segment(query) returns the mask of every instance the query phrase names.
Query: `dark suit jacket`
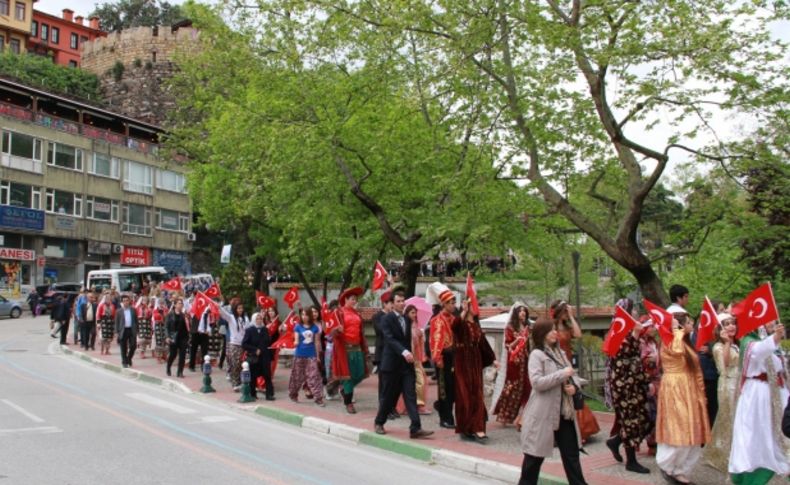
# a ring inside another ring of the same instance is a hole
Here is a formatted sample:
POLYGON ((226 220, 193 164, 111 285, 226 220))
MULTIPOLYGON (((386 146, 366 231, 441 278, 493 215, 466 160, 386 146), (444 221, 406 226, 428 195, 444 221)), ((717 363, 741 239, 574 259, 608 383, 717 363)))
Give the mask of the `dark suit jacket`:
MULTIPOLYGON (((125 327, 125 318, 123 306, 119 306, 116 310, 115 321, 115 326, 116 336, 120 338, 125 327)), ((131 305, 129 308, 130 309, 132 324, 132 338, 136 338, 138 331, 138 321, 136 311, 131 305)))
POLYGON ((405 334, 402 329, 397 315, 394 311, 385 315, 380 322, 383 343, 381 360, 379 366, 383 372, 396 372, 403 371, 413 368, 413 364, 409 364, 402 355, 404 351, 412 352, 411 320, 404 315, 403 318, 405 322, 405 334))
POLYGON ((81 322, 88 323, 95 323, 97 319, 97 315, 99 304, 95 303, 86 302, 81 308, 80 317, 81 322), (93 318, 90 322, 86 322, 87 309, 90 304, 93 308, 93 318))
POLYGON ((185 342, 189 337, 189 328, 186 321, 191 317, 183 313, 179 315, 172 311, 167 313, 165 318, 166 332, 168 337, 174 345, 182 341, 185 342))
POLYGON ((250 325, 245 331, 242 343, 242 348, 247 352, 248 360, 253 361, 257 353, 256 351, 260 348, 261 354, 257 357, 258 362, 266 366, 270 365, 271 357, 271 351, 269 347, 271 344, 268 330, 265 326, 261 326, 259 330, 255 325, 250 325))
POLYGON ((375 350, 372 362, 375 365, 379 365, 382 357, 383 345, 383 338, 380 327, 381 323, 383 319, 386 314, 383 310, 379 310, 374 315, 372 319, 375 335, 375 350))

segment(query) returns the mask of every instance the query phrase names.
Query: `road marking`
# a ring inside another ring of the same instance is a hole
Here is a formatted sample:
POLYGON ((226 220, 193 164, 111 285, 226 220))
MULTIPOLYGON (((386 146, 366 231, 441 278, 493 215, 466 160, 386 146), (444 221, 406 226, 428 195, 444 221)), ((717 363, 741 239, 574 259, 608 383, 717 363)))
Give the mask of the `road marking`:
POLYGON ((184 407, 174 403, 161 399, 152 396, 144 393, 128 393, 125 395, 137 400, 172 411, 178 414, 195 414, 199 411, 190 408, 184 407))
POLYGON ((37 423, 41 423, 45 422, 45 420, 35 415, 18 405, 6 399, 0 399, 4 403, 13 409, 17 411, 27 417, 32 421, 37 423))
POLYGON ((42 427, 19 428, 15 429, 0 429, 0 435, 19 434, 44 434, 59 433, 63 431, 62 429, 52 426, 44 426, 42 427))
POLYGON ((214 423, 220 423, 236 421, 236 418, 228 416, 206 416, 197 421, 192 422, 191 424, 214 423))

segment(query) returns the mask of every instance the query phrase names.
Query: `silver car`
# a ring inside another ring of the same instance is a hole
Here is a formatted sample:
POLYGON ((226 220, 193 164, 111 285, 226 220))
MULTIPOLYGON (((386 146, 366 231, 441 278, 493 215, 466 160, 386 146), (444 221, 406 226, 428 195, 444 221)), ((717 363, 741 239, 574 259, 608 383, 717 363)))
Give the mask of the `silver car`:
POLYGON ((19 318, 22 313, 22 305, 20 302, 13 300, 9 300, 4 297, 0 296, 0 317, 4 317, 7 316, 13 318, 19 318))

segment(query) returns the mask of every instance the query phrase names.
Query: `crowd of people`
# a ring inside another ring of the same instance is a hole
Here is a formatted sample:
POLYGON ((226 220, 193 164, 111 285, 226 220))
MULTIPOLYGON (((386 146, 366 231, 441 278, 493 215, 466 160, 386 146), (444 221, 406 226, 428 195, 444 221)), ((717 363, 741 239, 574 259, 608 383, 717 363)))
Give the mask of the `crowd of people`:
MULTIPOLYGON (((429 285, 425 299, 434 307, 429 322, 421 322, 416 306, 406 304, 404 290, 392 286, 380 295, 381 308, 374 316, 375 352, 369 357, 363 321, 356 307, 364 288, 348 288, 328 305, 303 307, 299 303, 284 321, 270 298, 250 314, 239 298, 217 299, 213 306, 198 305, 195 294, 161 290, 153 283, 145 295, 121 294, 112 289, 99 293, 83 290, 73 303, 58 301, 52 311, 53 333, 66 345, 70 320, 74 321, 74 344, 93 351, 98 336, 102 354, 111 353, 113 339, 119 343, 123 367, 131 367, 138 348, 140 358, 157 358, 170 376, 177 359, 176 377, 183 377, 185 368, 196 372, 206 355, 224 370, 235 391, 242 390, 241 365, 249 364, 252 398, 262 391, 266 400, 275 400, 274 378, 282 348, 294 349, 287 394, 293 402, 303 397, 325 407, 327 400, 341 400, 345 412, 355 415, 355 388, 372 373, 378 373, 378 409, 373 425, 375 433, 386 434, 386 422, 408 415, 410 438, 423 439, 434 433, 423 428, 421 417, 438 413, 437 426, 454 430, 461 439, 483 444, 488 441, 486 427, 489 417, 520 432, 523 457, 521 484, 537 484, 542 463, 557 446, 570 485, 586 484, 579 459, 585 441, 601 429, 580 394, 581 383, 572 364, 572 340, 582 335, 573 307, 560 300, 551 303, 549 316, 531 320, 529 306, 519 301, 511 307, 498 362, 483 332, 471 301, 464 298, 459 307, 455 294, 440 282, 429 285), (487 408, 483 392, 483 369, 490 365, 498 368, 493 398, 487 408), (435 368, 436 394, 431 404, 426 366, 435 368)), ((643 444, 654 456, 664 480, 674 484, 691 483, 690 475, 700 460, 730 475, 734 484, 765 484, 774 474, 789 475, 790 464, 781 425, 790 433, 790 407, 785 424, 781 422, 783 404, 788 402, 787 377, 778 344, 785 337, 782 324, 769 324, 737 340, 738 321, 725 305, 717 305, 719 323, 714 341, 695 349, 697 326, 685 308, 690 294, 686 288, 677 284, 670 289, 671 305, 666 309, 674 318, 671 338, 662 342, 648 316, 640 316, 634 301, 623 299, 616 304, 644 324, 635 326, 607 363, 605 396, 616 417, 605 446, 628 471, 643 474, 651 472, 637 461, 636 452, 643 444)))

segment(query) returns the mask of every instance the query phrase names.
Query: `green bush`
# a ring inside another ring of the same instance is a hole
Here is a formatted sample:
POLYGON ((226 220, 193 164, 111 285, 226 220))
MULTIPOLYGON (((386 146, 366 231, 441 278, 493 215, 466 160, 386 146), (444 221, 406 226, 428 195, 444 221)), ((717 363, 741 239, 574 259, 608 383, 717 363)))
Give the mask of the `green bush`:
POLYGON ((122 62, 118 61, 116 61, 111 70, 113 77, 116 82, 119 82, 122 78, 125 68, 122 62))
POLYGON ((0 75, 13 78, 24 84, 51 92, 94 102, 101 102, 98 77, 93 74, 79 69, 54 64, 48 57, 25 54, 15 54, 8 52, 0 54, 0 75))

